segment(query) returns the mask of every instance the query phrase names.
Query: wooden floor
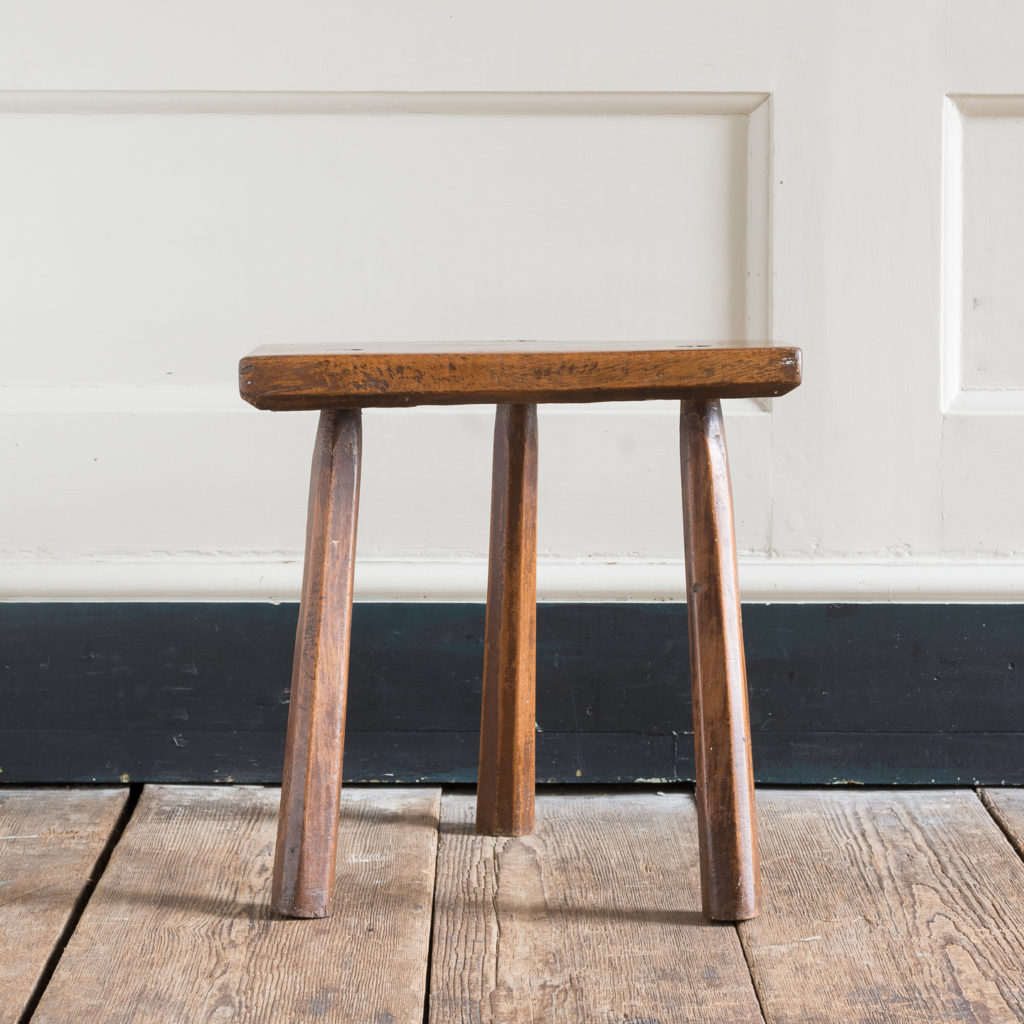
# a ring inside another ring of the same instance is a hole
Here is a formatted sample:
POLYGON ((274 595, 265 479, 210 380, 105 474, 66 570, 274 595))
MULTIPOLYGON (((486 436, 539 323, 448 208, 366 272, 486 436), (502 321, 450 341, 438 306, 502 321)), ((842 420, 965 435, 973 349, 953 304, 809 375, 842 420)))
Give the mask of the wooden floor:
POLYGON ((275 789, 152 786, 131 794, 127 789, 0 790, 0 1022, 344 1022, 350 1024, 561 1021, 591 1024, 668 1024, 672 1022, 1024 1022, 1024 790, 759 790, 758 803, 766 904, 760 919, 737 926, 705 923, 700 916, 694 804, 686 791, 540 792, 535 835, 512 840, 474 834, 472 794, 428 788, 349 788, 344 794, 335 917, 321 921, 278 920, 267 910, 278 794, 275 789))

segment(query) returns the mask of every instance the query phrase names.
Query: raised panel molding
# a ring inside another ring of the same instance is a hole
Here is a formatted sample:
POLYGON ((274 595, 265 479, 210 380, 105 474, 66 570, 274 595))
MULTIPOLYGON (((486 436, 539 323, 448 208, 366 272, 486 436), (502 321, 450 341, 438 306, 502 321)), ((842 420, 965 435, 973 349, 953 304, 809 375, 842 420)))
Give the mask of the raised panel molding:
POLYGON ((54 114, 59 113, 105 114, 337 114, 528 115, 558 114, 595 115, 749 115, 770 98, 767 92, 735 92, 489 91, 287 91, 100 91, 76 90, 24 91, 0 91, 0 113, 54 114))
POLYGON ((943 410, 950 414, 1024 414, 1024 346, 1020 345, 1024 322, 1024 228, 1024 95, 950 95, 945 100, 943 143, 942 316, 943 374, 943 410))

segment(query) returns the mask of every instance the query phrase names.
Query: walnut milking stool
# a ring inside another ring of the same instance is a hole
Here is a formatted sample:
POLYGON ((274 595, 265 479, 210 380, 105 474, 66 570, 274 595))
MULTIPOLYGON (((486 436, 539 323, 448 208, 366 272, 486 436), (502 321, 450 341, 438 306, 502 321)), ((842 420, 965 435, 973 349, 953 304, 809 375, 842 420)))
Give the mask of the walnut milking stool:
POLYGON ((780 396, 800 384, 801 358, 799 348, 757 348, 564 346, 523 342, 472 346, 390 346, 384 349, 263 347, 240 360, 241 397, 262 410, 320 410, 310 486, 304 572, 295 653, 272 901, 286 917, 323 917, 331 913, 339 809, 361 451, 361 408, 496 403, 489 570, 476 831, 495 835, 523 835, 533 828, 534 793, 537 437, 536 404, 661 399, 681 400, 681 456, 687 591, 696 759, 696 790, 703 911, 712 920, 742 920, 757 915, 760 889, 748 712, 731 493, 720 398, 780 396))

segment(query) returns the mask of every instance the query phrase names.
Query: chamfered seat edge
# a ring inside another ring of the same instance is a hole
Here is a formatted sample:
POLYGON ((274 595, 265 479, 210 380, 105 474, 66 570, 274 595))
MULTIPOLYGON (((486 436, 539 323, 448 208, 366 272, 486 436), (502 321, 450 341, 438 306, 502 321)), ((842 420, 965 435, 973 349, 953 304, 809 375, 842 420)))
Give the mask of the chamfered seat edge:
POLYGON ((327 408, 516 403, 571 403, 686 398, 777 397, 800 385, 802 350, 788 346, 734 347, 683 345, 642 348, 581 343, 559 345, 537 342, 467 344, 409 344, 362 348, 339 346, 263 346, 244 356, 239 364, 239 393, 248 403, 265 410, 307 410, 327 408))

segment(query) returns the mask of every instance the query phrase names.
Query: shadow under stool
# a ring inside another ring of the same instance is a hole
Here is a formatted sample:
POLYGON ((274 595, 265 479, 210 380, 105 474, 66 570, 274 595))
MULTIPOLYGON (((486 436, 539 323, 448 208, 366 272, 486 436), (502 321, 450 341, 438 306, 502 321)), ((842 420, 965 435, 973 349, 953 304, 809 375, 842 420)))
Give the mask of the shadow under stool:
POLYGON ((801 354, 796 348, 716 348, 675 345, 632 350, 619 346, 514 342, 473 345, 395 345, 370 349, 342 347, 259 347, 239 364, 240 395, 260 410, 321 410, 311 473, 303 581, 294 662, 272 901, 281 915, 321 918, 331 914, 340 799, 361 453, 361 408, 496 403, 490 542, 476 828, 481 834, 524 835, 533 829, 534 801, 537 436, 536 404, 673 399, 681 401, 681 458, 702 902, 705 916, 718 920, 744 920, 757 915, 760 890, 749 724, 731 492, 720 398, 780 396, 800 384, 801 354))

